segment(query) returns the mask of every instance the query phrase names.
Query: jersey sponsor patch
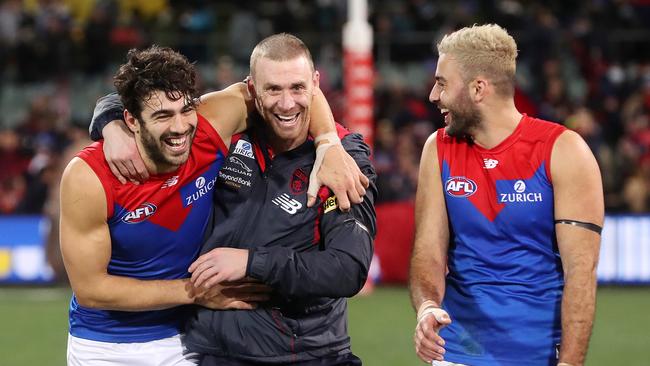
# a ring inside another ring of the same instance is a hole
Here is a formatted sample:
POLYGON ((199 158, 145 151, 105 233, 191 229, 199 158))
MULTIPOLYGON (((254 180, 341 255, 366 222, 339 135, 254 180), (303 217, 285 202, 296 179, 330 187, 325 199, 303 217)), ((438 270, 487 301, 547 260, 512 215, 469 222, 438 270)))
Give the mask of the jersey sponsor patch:
POLYGON ((233 152, 235 154, 241 155, 250 158, 254 159, 254 156, 252 144, 250 142, 243 140, 238 140, 237 143, 233 152))
POLYGON ((512 203, 535 202, 543 202, 543 197, 541 192, 526 192, 527 187, 526 183, 522 180, 518 180, 513 184, 512 188, 514 192, 499 193, 499 203, 512 203))
POLYGON ((477 188, 477 184, 472 180, 465 177, 457 176, 451 177, 445 182, 445 190, 448 195, 454 197, 459 197, 459 198, 471 196, 476 192, 477 188))
POLYGON ((252 171, 248 166, 247 164, 246 164, 239 158, 231 155, 229 158, 229 161, 233 164, 237 166, 238 166, 238 168, 247 173, 249 173, 248 175, 250 176, 250 174, 252 171))
POLYGON ((144 203, 135 209, 126 213, 126 214, 122 216, 121 220, 125 223, 129 224, 133 224, 141 222, 146 220, 150 217, 155 213, 157 209, 156 205, 149 203, 144 203))
POLYGON ((325 213, 329 212, 338 208, 337 200, 336 196, 332 196, 327 198, 323 206, 324 206, 324 213, 325 213))
POLYGON ((200 176, 194 181, 195 190, 188 191, 184 197, 184 207, 192 206, 191 205, 205 195, 211 192, 214 187, 217 178, 215 177, 209 180, 207 180, 204 176, 200 176))

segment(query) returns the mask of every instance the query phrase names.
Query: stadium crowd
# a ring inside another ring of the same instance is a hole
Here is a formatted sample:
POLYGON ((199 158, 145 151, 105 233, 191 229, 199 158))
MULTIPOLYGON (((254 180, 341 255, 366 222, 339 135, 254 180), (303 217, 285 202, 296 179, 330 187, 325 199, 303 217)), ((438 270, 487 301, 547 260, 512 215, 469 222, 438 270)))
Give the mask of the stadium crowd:
MULTIPOLYGON (((508 29, 517 40, 519 47, 517 104, 521 110, 539 118, 559 121, 580 133, 592 149, 602 168, 607 212, 649 212, 650 205, 650 30, 644 20, 650 19, 650 0, 580 2, 495 0, 491 1, 370 0, 370 18, 375 34, 377 73, 375 91, 376 140, 374 144, 374 160, 378 175, 379 201, 411 200, 414 196, 420 152, 427 136, 443 123, 437 108, 428 102, 436 62, 433 44, 445 33, 472 23, 496 22, 508 29)), ((112 89, 110 74, 127 49, 155 43, 174 47, 197 62, 202 72, 201 87, 206 90, 223 87, 246 76, 249 51, 263 36, 278 32, 292 32, 302 37, 312 49, 322 75, 320 84, 338 117, 342 116, 343 100, 341 73, 341 29, 347 13, 345 0, 226 2, 155 0, 5 0, 0 3, 0 114, 0 214, 28 214, 58 211, 56 199, 61 166, 65 166, 72 151, 87 142, 86 130, 95 99, 112 89)))

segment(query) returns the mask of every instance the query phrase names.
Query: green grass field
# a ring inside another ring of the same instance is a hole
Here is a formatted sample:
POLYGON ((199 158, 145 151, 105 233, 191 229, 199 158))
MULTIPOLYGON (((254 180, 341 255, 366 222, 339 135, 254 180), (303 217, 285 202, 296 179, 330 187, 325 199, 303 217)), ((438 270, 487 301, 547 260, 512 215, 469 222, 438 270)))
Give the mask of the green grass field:
MULTIPOLYGON (((0 365, 7 366, 54 366, 65 365, 65 352, 67 332, 67 308, 70 291, 63 289, 0 289, 0 365)), ((406 288, 379 287, 371 296, 350 299, 350 330, 354 352, 363 359, 365 366, 397 366, 422 365, 414 355, 412 341, 414 315, 409 303, 406 288)), ((608 287, 599 289, 597 315, 587 366, 611 365, 642 366, 650 365, 650 317, 647 312, 650 307, 650 288, 616 288, 608 287)))

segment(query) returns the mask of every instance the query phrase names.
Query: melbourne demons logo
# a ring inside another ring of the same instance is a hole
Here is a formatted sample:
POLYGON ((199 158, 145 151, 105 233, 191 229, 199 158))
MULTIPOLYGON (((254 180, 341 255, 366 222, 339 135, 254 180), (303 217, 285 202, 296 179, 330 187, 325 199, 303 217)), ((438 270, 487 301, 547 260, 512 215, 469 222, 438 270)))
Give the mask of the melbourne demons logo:
POLYGON ((133 224, 138 223, 144 221, 148 218, 154 214, 157 208, 154 204, 148 203, 143 203, 137 208, 127 213, 122 217, 122 221, 128 224, 133 224))
POLYGON ((309 178, 305 172, 301 169, 297 169, 293 172, 290 184, 290 188, 291 192, 295 195, 300 194, 306 191, 308 183, 309 178))
POLYGON ((445 183, 445 190, 447 194, 453 197, 467 197, 472 195, 476 192, 477 188, 476 184, 473 180, 463 177, 450 177, 445 183))

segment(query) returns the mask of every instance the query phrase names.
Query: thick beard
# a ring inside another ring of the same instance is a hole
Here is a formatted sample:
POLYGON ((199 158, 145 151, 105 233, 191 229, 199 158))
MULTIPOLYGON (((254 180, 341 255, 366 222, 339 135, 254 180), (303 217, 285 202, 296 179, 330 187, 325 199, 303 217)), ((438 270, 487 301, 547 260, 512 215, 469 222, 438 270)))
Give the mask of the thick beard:
POLYGON ((451 122, 445 129, 446 133, 452 137, 461 138, 472 140, 472 133, 474 129, 480 125, 482 118, 480 111, 475 107, 473 105, 468 95, 463 93, 459 98, 460 100, 453 105, 448 106, 447 108, 451 117, 451 122))
MULTIPOLYGON (((160 144, 164 144, 164 139, 169 137, 182 136, 182 135, 170 133, 163 134, 158 141, 154 137, 144 126, 141 130, 142 145, 145 153, 157 167, 161 167, 164 169, 177 166, 177 163, 168 159, 162 151, 160 144)), ((193 140, 195 131, 195 126, 190 126, 189 141, 189 149, 190 151, 193 140)))

